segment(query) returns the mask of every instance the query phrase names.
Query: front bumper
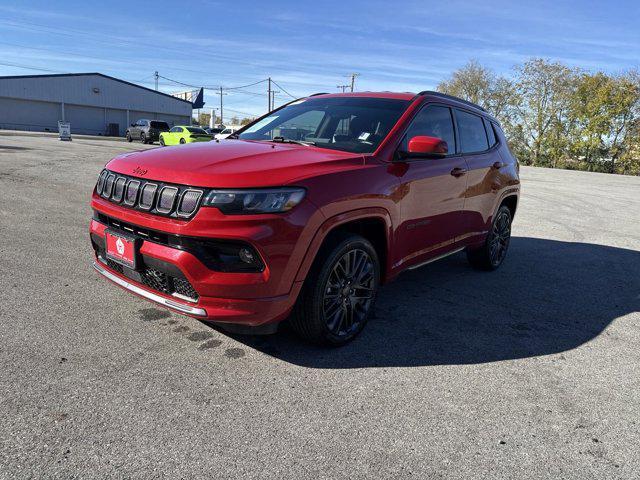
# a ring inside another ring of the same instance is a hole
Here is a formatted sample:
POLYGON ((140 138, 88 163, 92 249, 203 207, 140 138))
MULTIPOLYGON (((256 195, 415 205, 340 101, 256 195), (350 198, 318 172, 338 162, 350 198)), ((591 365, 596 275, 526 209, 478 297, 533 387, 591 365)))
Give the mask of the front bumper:
POLYGON ((183 289, 178 293, 170 290, 153 288, 136 273, 110 264, 100 253, 104 248, 105 229, 113 227, 95 219, 91 219, 90 232, 93 246, 96 253, 96 270, 109 280, 130 291, 160 305, 181 313, 214 322, 243 325, 254 327, 277 322, 285 318, 292 309, 302 284, 296 277, 309 244, 305 227, 310 225, 309 216, 315 209, 301 205, 288 217, 277 215, 253 219, 248 216, 241 218, 226 217, 214 208, 201 208, 191 220, 165 218, 115 205, 93 194, 92 207, 103 216, 117 220, 123 224, 134 225, 166 234, 215 239, 237 240, 249 243, 263 260, 265 267, 261 272, 231 273, 211 270, 194 253, 144 238, 140 245, 141 265, 185 281, 197 294, 188 296, 183 289))
POLYGON ((163 297, 163 296, 141 287, 129 280, 125 280, 123 277, 113 273, 107 267, 102 265, 100 261, 96 261, 93 265, 96 271, 119 286, 149 300, 157 303, 168 308, 176 310, 182 313, 196 317, 207 317, 207 313, 205 309, 196 307, 163 297))

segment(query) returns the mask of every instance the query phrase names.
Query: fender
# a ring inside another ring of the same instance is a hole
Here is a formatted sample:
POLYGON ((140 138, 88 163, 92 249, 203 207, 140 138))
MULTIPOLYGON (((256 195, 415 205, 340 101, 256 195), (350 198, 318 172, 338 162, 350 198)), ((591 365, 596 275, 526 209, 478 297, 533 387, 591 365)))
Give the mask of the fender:
MULTIPOLYGON (((330 232, 340 226, 355 220, 370 218, 380 219, 385 223, 386 237, 386 256, 385 272, 389 273, 391 271, 390 256, 388 253, 393 247, 393 227, 390 214, 385 208, 379 207, 370 207, 343 212, 325 220, 315 234, 309 246, 296 276, 296 282, 300 282, 304 281, 324 241, 330 232)), ((387 280, 383 278, 383 283, 387 280)))

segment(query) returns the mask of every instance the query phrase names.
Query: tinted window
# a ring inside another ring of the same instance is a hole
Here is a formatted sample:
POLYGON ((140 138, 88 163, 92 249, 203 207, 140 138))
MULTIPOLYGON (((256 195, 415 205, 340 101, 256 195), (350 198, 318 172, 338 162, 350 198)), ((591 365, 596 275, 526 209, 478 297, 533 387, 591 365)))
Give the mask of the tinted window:
POLYGON ((171 128, 170 132, 180 132, 181 130, 181 128, 179 127, 174 127, 172 128, 171 128))
POLYGON ((191 133, 202 134, 206 134, 206 132, 204 129, 196 127, 186 127, 187 130, 191 133))
POLYGON ((443 140, 447 143, 449 152, 451 154, 455 153, 455 138, 452 118, 450 108, 443 106, 431 105, 421 110, 413 120, 403 141, 402 149, 407 150, 409 140, 415 136, 428 136, 437 137, 443 140))
POLYGON ((491 122, 483 118, 484 122, 486 131, 488 139, 489 144, 489 148, 493 146, 497 143, 495 133, 491 122))
POLYGON ((152 121, 151 123, 151 127, 154 128, 161 130, 169 130, 169 126, 166 122, 156 121, 152 121))
POLYGON ((301 140, 315 146, 357 153, 370 153, 374 151, 391 130, 407 107, 409 102, 404 100, 381 98, 359 97, 313 97, 305 100, 295 102, 250 125, 239 135, 240 139, 271 141, 276 137, 297 141, 301 140))
POLYGON ((465 153, 480 152, 488 149, 488 143, 483 121, 481 117, 461 110, 456 110, 456 115, 459 132, 459 136, 461 143, 462 152, 465 153))

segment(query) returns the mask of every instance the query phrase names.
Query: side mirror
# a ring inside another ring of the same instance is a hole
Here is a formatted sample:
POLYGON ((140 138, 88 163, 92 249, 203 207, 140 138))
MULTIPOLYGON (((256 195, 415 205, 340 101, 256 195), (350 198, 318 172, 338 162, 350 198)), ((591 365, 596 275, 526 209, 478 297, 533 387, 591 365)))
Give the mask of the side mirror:
POLYGON ((428 136, 413 136, 408 143, 408 151, 404 152, 399 152, 401 158, 423 157, 432 158, 443 158, 448 152, 448 146, 446 142, 440 138, 428 136))
POLYGON ((137 125, 134 123, 133 123, 129 126, 134 127, 137 125))

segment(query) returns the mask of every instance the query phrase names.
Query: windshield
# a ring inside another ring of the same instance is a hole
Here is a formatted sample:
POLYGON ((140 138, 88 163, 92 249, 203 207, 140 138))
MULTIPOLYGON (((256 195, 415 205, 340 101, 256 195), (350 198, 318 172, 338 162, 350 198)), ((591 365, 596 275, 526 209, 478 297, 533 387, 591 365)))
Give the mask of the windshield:
POLYGON ((204 129, 195 127, 186 127, 187 130, 191 133, 201 134, 205 134, 207 133, 204 129))
POLYGON ((161 130, 169 130, 169 126, 167 123, 163 122, 155 121, 151 121, 150 123, 150 127, 153 128, 155 128, 161 130))
POLYGON ((393 99, 357 97, 330 97, 328 98, 311 98, 293 103, 253 124, 237 137, 241 139, 271 141, 275 139, 305 142, 320 147, 359 153, 372 153, 387 135, 409 104, 409 101, 393 99))

